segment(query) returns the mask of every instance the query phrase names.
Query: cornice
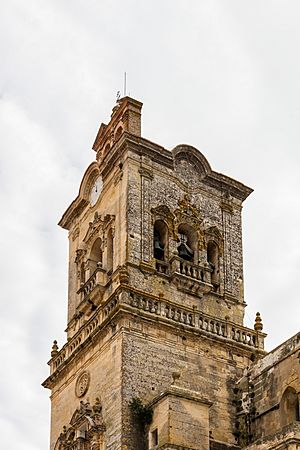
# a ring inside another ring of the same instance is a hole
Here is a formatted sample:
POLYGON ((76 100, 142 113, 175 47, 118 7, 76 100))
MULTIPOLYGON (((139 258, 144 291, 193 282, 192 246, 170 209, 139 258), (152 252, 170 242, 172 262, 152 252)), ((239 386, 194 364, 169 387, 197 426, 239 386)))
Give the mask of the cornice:
POLYGON ((244 201, 253 191, 253 189, 236 180, 224 175, 213 171, 205 178, 204 182, 208 185, 217 189, 221 192, 232 196, 242 201, 244 201))
POLYGON ((262 347, 265 334, 236 324, 228 320, 218 319, 191 308, 182 306, 170 301, 130 287, 125 284, 123 286, 119 286, 106 302, 98 307, 94 314, 60 350, 50 359, 51 374, 42 385, 47 388, 52 388, 57 378, 82 350, 95 343, 96 337, 100 331, 106 329, 106 325, 117 317, 121 313, 138 316, 154 323, 169 326, 175 329, 180 329, 226 345, 245 352, 249 355, 254 352, 262 356, 265 352, 262 347))
MULTIPOLYGON (((81 214, 83 210, 88 204, 88 194, 92 183, 96 176, 101 173, 104 179, 113 170, 118 160, 121 159, 126 151, 130 151, 139 156, 147 156, 156 163, 174 171, 174 178, 178 179, 175 170, 175 160, 182 156, 186 159, 190 157, 199 173, 199 183, 215 189, 228 198, 233 197, 242 202, 253 192, 253 189, 246 186, 240 182, 222 174, 212 170, 208 162, 201 152, 193 147, 188 145, 180 145, 170 151, 159 145, 143 138, 124 131, 121 137, 112 147, 108 153, 101 162, 99 167, 98 163, 95 161, 89 166, 82 180, 78 195, 68 208, 58 224, 64 228, 69 229, 75 217, 81 214)), ((224 201, 223 209, 230 208, 224 201)))
MULTIPOLYGON (((190 154, 191 158, 200 160, 198 166, 200 171, 202 168, 201 181, 203 184, 216 189, 223 194, 226 193, 227 196, 232 196, 243 202, 253 191, 253 189, 232 178, 212 170, 207 160, 199 150, 189 145, 180 145, 171 151, 168 150, 163 147, 144 138, 125 132, 121 138, 106 156, 102 162, 102 170, 103 172, 112 167, 116 159, 116 153, 122 148, 132 151, 140 156, 145 155, 149 156, 155 163, 159 163, 167 168, 174 170, 175 164, 175 159, 183 152, 185 156, 190 154)), ((173 176, 177 178, 176 173, 173 176)))

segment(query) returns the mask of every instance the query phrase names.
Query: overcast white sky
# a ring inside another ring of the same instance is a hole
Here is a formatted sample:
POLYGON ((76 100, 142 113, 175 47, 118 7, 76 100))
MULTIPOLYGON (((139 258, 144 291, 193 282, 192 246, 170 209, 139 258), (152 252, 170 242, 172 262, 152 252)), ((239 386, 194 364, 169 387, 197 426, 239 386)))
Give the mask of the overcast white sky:
POLYGON ((244 233, 245 293, 248 306, 244 324, 252 327, 256 311, 260 311, 268 334, 267 349, 272 348, 299 330, 300 217, 299 199, 300 193, 299 167, 300 73, 299 51, 300 37, 300 0, 143 0, 8 0, 2 0, 0 18, 0 120, 1 154, 0 178, 1 220, 1 317, 0 447, 12 450, 41 450, 49 448, 49 393, 39 385, 48 375, 47 361, 53 339, 58 338, 60 346, 65 340, 67 285, 67 233, 56 225, 62 213, 77 194, 80 181, 85 169, 95 156, 91 149, 100 122, 108 120, 117 92, 123 88, 123 72, 127 70, 129 94, 143 102, 143 136, 170 149, 180 143, 188 143, 201 150, 215 170, 235 178, 256 189, 244 205, 244 233))

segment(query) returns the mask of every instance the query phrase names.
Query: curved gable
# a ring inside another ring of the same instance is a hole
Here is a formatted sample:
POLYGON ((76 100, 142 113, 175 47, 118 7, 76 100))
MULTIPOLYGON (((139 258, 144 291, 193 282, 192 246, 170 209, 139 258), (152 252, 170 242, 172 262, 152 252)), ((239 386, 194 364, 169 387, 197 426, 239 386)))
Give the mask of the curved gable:
POLYGON ((78 195, 65 212, 62 217, 58 224, 63 228, 69 230, 71 226, 73 221, 83 210, 87 206, 89 202, 89 194, 92 186, 94 182, 100 173, 98 163, 95 161, 90 164, 85 173, 81 182, 78 195))
POLYGON ((210 165, 207 160, 201 152, 194 147, 189 145, 184 145, 182 144, 175 147, 172 152, 174 159, 175 165, 181 161, 186 161, 190 164, 192 164, 194 168, 198 171, 201 176, 203 177, 212 172, 210 165))

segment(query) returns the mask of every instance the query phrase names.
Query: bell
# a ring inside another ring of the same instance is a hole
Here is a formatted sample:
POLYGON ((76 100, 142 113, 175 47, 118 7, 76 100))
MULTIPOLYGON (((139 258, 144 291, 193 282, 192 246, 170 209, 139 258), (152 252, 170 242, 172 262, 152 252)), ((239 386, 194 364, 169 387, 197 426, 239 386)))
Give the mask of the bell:
POLYGON ((161 242, 159 238, 159 236, 155 236, 154 239, 154 258, 156 259, 163 260, 164 258, 164 246, 161 242))
POLYGON ((179 246, 177 248, 179 257, 188 261, 192 261, 194 252, 184 243, 182 241, 179 246))

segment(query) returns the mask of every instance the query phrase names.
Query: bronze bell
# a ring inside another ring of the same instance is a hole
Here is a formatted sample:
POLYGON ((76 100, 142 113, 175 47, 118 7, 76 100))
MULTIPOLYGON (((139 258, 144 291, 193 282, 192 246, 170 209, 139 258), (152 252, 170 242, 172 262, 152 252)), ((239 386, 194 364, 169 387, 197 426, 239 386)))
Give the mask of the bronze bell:
POLYGON ((156 259, 163 260, 164 258, 164 244, 160 241, 160 237, 159 235, 155 235, 154 238, 154 258, 156 259))
POLYGON ((177 248, 179 256, 179 257, 188 261, 192 261, 194 252, 188 247, 186 243, 181 242, 179 246, 177 248))

